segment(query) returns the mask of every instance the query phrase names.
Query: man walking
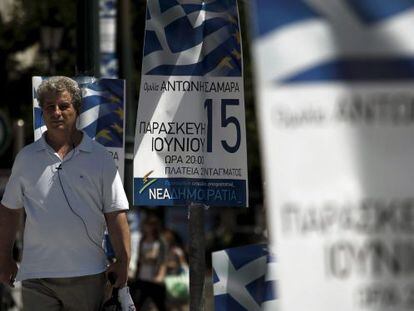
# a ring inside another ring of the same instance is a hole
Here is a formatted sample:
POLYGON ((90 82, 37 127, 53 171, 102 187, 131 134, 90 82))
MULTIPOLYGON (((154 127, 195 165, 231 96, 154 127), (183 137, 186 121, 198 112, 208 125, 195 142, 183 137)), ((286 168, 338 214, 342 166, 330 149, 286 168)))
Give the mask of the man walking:
POLYGON ((22 280, 24 309, 33 311, 38 310, 99 310, 103 302, 104 288, 106 281, 105 273, 113 273, 116 277, 115 287, 122 287, 126 284, 130 254, 130 239, 126 213, 128 203, 121 181, 113 160, 105 148, 77 129, 76 124, 81 105, 81 90, 75 81, 66 77, 54 77, 42 82, 38 90, 38 96, 47 130, 39 140, 25 147, 17 156, 0 205, 0 281, 12 285, 16 274, 18 280, 22 280), (12 250, 22 207, 26 214, 22 263, 19 269, 12 258, 12 250), (102 246, 103 234, 107 226, 116 257, 116 262, 107 267, 105 254, 102 246))

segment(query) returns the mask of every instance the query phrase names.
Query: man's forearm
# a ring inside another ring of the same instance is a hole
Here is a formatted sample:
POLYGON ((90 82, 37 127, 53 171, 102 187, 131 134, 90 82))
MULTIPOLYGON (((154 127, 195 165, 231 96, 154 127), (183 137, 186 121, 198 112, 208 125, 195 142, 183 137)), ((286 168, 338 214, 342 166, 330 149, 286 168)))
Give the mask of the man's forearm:
POLYGON ((20 210, 13 210, 6 207, 0 204, 0 257, 7 257, 12 256, 13 245, 15 240, 17 231, 19 226, 20 218, 20 210))
POLYGON ((130 233, 128 224, 126 214, 125 212, 114 212, 105 214, 106 221, 112 246, 114 250, 117 261, 124 262, 128 267, 131 254, 130 233))

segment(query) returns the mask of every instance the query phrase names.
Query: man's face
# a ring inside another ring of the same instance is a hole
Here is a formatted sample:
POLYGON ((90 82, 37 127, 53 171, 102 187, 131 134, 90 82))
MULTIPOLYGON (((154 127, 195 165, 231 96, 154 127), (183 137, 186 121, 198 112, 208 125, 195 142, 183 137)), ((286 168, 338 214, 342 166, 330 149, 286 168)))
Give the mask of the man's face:
POLYGON ((42 107, 44 120, 48 130, 69 130, 75 127, 77 115, 77 113, 72 103, 72 96, 66 91, 57 94, 53 94, 49 96, 46 96, 42 107))

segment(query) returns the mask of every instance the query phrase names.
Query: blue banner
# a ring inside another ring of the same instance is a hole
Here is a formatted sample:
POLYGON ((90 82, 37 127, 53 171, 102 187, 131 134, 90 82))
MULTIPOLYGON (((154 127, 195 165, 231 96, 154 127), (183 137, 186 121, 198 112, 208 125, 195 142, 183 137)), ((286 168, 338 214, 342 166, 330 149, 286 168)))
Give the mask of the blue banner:
POLYGON ((246 181, 242 180, 222 179, 209 179, 165 178, 134 178, 134 201, 139 205, 164 205, 168 206, 175 205, 188 205, 191 203, 202 203, 209 202, 210 205, 217 206, 239 206, 243 207, 246 201, 246 181))
POLYGON ((117 21, 117 0, 99 0, 99 23, 100 37, 100 71, 101 77, 112 78, 118 77, 118 68, 119 70, 118 59, 116 53, 117 29, 116 25, 117 21))

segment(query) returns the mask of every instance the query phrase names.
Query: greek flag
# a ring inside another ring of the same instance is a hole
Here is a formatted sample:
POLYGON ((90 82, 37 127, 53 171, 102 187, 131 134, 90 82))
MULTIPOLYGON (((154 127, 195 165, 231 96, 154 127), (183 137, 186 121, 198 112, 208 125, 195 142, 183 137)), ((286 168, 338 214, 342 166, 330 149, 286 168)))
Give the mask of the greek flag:
POLYGON ((189 76, 241 76, 242 69, 240 35, 238 20, 237 2, 233 0, 208 0, 204 1, 194 0, 152 0, 147 2, 147 14, 144 51, 143 67, 142 71, 144 75, 189 76))
POLYGON ((267 83, 287 84, 332 81, 352 82, 357 81, 402 81, 414 78, 414 43, 411 32, 414 26, 414 0, 395 0, 389 1, 367 0, 330 1, 318 0, 251 0, 256 25, 255 34, 256 44, 254 48, 261 57, 256 59, 260 79, 267 83))
POLYGON ((257 244, 218 251, 213 253, 212 257, 213 261, 213 282, 215 311, 234 311, 277 310, 276 273, 276 257, 270 252, 265 244, 257 244))
MULTIPOLYGON (((102 79, 84 82, 84 80, 74 78, 78 81, 83 93, 83 99, 78 128, 83 130, 92 138, 106 147, 112 147, 123 148, 124 144, 124 81, 116 79, 102 79)), ((41 137, 42 133, 47 130, 41 115, 41 109, 38 102, 36 90, 40 84, 46 77, 33 77, 33 84, 34 112, 34 122, 35 140, 41 137)))

